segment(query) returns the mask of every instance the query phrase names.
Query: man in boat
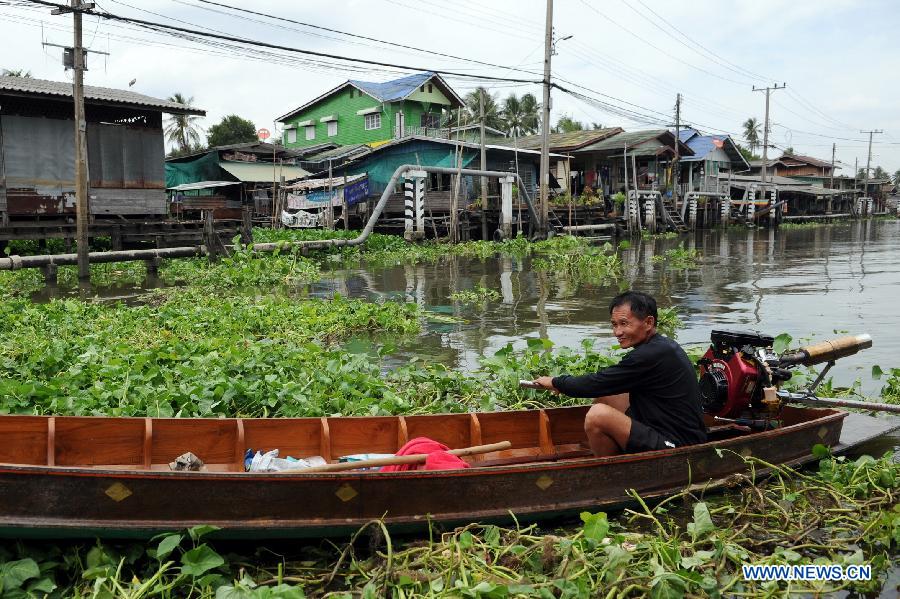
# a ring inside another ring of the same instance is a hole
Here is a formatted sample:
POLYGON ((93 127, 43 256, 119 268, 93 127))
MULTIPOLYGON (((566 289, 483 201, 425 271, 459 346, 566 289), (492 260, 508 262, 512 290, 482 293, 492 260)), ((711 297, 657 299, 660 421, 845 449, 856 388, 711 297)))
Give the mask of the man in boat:
POLYGON ((534 381, 541 388, 575 397, 596 398, 585 419, 585 430, 591 448, 596 457, 663 449, 705 442, 706 432, 700 403, 697 377, 692 363, 678 344, 657 332, 657 303, 651 295, 629 290, 613 298, 610 307, 612 330, 622 348, 634 348, 618 364, 587 375, 542 376, 534 381))

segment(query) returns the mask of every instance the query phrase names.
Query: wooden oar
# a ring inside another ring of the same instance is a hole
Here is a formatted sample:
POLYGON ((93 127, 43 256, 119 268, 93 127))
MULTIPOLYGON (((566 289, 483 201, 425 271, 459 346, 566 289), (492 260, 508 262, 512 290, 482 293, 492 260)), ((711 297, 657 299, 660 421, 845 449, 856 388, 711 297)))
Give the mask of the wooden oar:
MULTIPOLYGON (((396 456, 348 462, 344 462, 312 467, 278 471, 278 473, 308 473, 333 472, 393 465, 425 463, 427 454, 412 454, 403 456, 396 456)), ((451 450, 446 453, 457 456, 467 456, 505 450, 511 448, 511 442, 506 441, 496 443, 451 450)))

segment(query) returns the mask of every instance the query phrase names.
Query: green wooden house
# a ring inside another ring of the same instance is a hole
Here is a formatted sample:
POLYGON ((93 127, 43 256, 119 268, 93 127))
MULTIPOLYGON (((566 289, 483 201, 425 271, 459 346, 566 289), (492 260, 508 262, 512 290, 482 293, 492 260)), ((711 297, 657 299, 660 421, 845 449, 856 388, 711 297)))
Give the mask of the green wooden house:
POLYGON ((283 143, 287 148, 312 146, 328 142, 343 145, 359 144, 363 143, 372 145, 413 135, 440 136, 442 119, 450 110, 463 106, 463 101, 437 73, 425 72, 382 83, 350 80, 340 85, 278 118, 284 127, 283 143))

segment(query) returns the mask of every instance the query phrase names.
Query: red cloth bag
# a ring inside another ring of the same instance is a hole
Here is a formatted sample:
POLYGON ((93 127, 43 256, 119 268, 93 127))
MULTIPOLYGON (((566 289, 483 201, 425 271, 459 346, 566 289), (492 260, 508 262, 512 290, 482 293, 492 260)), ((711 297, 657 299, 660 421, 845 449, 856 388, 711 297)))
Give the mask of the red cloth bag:
POLYGON ((379 471, 383 472, 392 472, 416 470, 444 470, 468 468, 469 464, 453 454, 448 453, 449 447, 427 437, 417 437, 408 442, 395 454, 399 456, 422 454, 426 454, 426 460, 424 464, 404 464, 383 466, 379 471))

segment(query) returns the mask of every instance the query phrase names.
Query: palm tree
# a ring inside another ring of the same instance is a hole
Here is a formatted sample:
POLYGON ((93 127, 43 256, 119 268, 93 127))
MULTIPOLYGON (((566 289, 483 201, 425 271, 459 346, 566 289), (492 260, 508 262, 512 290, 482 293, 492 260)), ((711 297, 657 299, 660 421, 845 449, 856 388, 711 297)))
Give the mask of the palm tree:
POLYGON ((494 95, 489 92, 483 87, 479 87, 465 95, 465 111, 463 118, 464 124, 481 123, 481 109, 480 105, 482 95, 484 100, 484 120, 485 126, 500 129, 504 128, 504 123, 499 106, 494 95))
MULTIPOLYGON (((164 131, 166 140, 176 145, 179 151, 186 152, 200 143, 202 129, 199 124, 200 116, 185 114, 173 114, 167 120, 164 131)), ((187 107, 192 107, 193 97, 185 98, 179 91, 168 98, 170 102, 181 104, 187 107)))
POLYGON ((759 137, 760 125, 757 119, 750 117, 743 123, 744 131, 744 137, 748 143, 749 148, 751 152, 754 152, 760 145, 759 137))
POLYGON ((504 101, 502 115, 507 133, 514 136, 531 135, 538 132, 540 117, 540 106, 533 94, 527 93, 520 98, 511 93, 504 101))
POLYGON ((27 70, 23 69, 3 69, 0 71, 0 75, 6 76, 27 78, 31 78, 32 76, 31 72, 27 70))

